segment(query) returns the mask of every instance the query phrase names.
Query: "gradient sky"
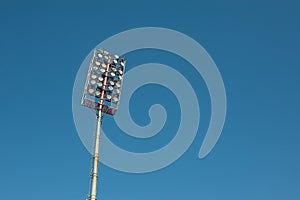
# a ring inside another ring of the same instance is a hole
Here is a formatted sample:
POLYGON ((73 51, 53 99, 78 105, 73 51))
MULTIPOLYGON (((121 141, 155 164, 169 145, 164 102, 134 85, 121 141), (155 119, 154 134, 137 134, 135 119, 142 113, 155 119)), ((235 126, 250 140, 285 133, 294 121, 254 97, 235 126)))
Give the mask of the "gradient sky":
MULTIPOLYGON (((0 174, 0 198, 16 200, 82 200, 86 198, 89 182, 90 155, 80 141, 73 122, 72 111, 72 92, 74 80, 81 63, 86 56, 96 45, 110 36, 132 28, 151 26, 170 28, 184 33, 196 40, 206 49, 218 66, 226 88, 228 103, 227 119, 221 138, 209 156, 202 160, 197 157, 210 117, 210 103, 208 93, 202 78, 191 68, 182 72, 193 84, 201 105, 201 122, 197 137, 191 147, 177 162, 162 170, 146 174, 130 174, 116 171, 103 165, 100 166, 100 200, 201 200, 296 200, 300 199, 300 163, 299 154, 300 127, 299 107, 300 98, 299 63, 300 41, 300 4, 296 1, 162 1, 52 1, 33 1, 1 0, 0 5, 0 53, 1 57, 0 78, 1 99, 0 152, 1 157, 0 174)), ((142 141, 128 137, 116 128, 112 118, 105 118, 104 129, 112 126, 109 138, 125 149, 138 152, 153 150, 167 143, 176 133, 180 117, 178 103, 172 93, 165 88, 154 85, 148 85, 137 91, 133 97, 130 107, 134 119, 139 125, 148 124, 147 111, 149 106, 154 103, 162 103, 170 114, 166 126, 158 136, 152 140, 142 141), (165 93, 160 96, 152 96, 150 92, 153 88, 165 93)), ((149 50, 129 53, 127 69, 143 63, 154 62, 167 64, 180 71, 180 66, 186 64, 174 55, 159 51, 149 50)))

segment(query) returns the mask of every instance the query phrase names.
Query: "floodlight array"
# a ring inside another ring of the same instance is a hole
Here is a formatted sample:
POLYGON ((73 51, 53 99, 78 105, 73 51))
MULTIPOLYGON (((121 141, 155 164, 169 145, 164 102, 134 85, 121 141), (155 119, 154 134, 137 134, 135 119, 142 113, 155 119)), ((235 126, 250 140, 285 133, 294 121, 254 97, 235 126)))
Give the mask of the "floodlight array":
POLYGON ((82 105, 97 111, 102 110, 100 111, 109 114, 114 115, 117 109, 120 99, 121 89, 123 77, 126 61, 124 58, 121 58, 117 55, 110 55, 109 52, 100 49, 94 52, 92 60, 90 64, 86 82, 85 87, 84 93, 82 99, 82 105))

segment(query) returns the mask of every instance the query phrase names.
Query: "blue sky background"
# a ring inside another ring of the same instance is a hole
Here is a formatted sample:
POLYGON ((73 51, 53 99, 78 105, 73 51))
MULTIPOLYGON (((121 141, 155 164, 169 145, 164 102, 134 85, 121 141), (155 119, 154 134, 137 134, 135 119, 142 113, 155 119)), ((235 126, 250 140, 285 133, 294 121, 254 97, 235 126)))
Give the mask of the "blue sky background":
MULTIPOLYGON (((125 30, 138 27, 153 26, 169 28, 185 33, 203 45, 215 61, 222 75, 226 89, 228 101, 227 119, 221 138, 212 152, 203 160, 199 160, 197 155, 209 122, 210 112, 209 96, 202 78, 191 68, 181 72, 193 82, 193 87, 197 89, 201 107, 201 121, 199 131, 195 141, 186 153, 174 164, 162 170, 146 174, 130 174, 118 172, 101 164, 100 187, 100 200, 166 200, 197 199, 214 200, 279 200, 283 199, 296 200, 300 198, 299 117, 300 105, 299 61, 300 43, 299 34, 300 4, 296 1, 144 1, 31 1, 1 0, 0 5, 0 61, 1 119, 0 132, 1 136, 0 145, 1 164, 0 169, 0 199, 53 200, 63 200, 86 199, 89 182, 89 168, 90 156, 78 137, 72 118, 72 90, 77 70, 85 57, 96 45, 108 37, 125 30)), ((169 141, 177 129, 179 120, 178 103, 173 95, 165 88, 149 85, 138 90, 132 99, 133 103, 130 108, 134 119, 140 124, 147 124, 147 106, 161 102, 170 113, 166 126, 158 136, 151 141, 130 140, 115 127, 112 118, 105 118, 104 129, 110 126, 114 127, 109 137, 119 145, 130 150, 140 152, 152 150, 169 141), (160 99, 144 93, 155 88, 165 93, 160 99)), ((131 53, 128 57, 128 69, 147 62, 157 62, 167 64, 179 70, 184 61, 165 52, 150 50, 131 53)))

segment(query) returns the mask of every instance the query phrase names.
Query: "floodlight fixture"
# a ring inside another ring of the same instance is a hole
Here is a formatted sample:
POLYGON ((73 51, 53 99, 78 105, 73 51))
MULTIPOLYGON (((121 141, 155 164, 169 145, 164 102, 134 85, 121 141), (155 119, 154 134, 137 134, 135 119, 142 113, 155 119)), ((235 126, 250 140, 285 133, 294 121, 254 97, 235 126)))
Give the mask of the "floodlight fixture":
POLYGON ((98 174, 99 154, 100 140, 102 119, 105 114, 113 115, 116 113, 120 99, 121 87, 126 60, 123 58, 121 58, 117 55, 112 55, 107 51, 101 50, 103 49, 99 49, 94 51, 92 59, 90 63, 86 81, 82 98, 81 104, 86 107, 90 108, 96 112, 97 120, 96 137, 95 135, 93 158, 93 163, 91 171, 91 183, 89 193, 87 200, 96 200, 97 194, 97 184, 98 174))

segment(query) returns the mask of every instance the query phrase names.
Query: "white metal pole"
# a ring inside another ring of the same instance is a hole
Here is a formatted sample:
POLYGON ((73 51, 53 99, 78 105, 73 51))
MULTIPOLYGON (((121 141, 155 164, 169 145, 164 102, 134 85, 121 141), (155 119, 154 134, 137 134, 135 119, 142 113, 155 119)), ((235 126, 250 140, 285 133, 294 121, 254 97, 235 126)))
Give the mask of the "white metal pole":
POLYGON ((100 139, 101 133, 101 128, 102 118, 101 111, 99 111, 99 113, 97 117, 97 128, 95 142, 94 156, 93 163, 93 169, 91 177, 92 179, 91 193, 90 198, 91 200, 95 200, 97 199, 96 195, 97 191, 97 186, 98 174, 99 156, 100 139))

